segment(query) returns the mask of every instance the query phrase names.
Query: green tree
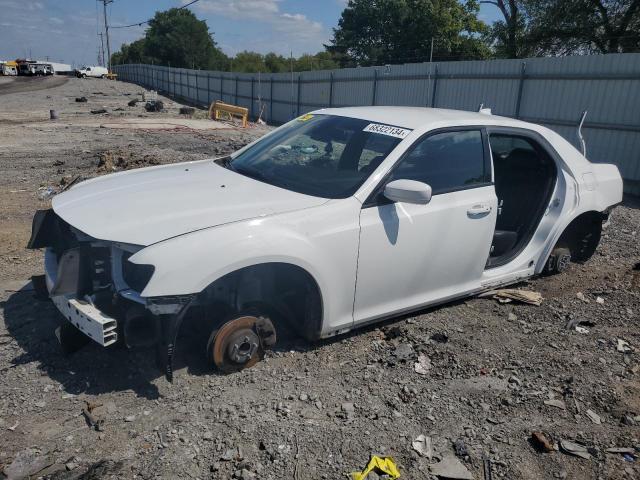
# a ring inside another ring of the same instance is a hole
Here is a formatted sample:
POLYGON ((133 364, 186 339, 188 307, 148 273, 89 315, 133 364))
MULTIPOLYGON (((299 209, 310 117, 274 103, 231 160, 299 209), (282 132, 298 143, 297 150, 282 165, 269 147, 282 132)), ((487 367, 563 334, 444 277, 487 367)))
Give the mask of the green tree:
POLYGON ((640 52, 640 0, 527 0, 526 4, 531 20, 531 39, 542 53, 558 55, 577 53, 613 53, 640 52))
POLYGON ((481 0, 479 4, 488 4, 493 5, 502 13, 503 20, 496 21, 491 27, 488 37, 494 49, 495 56, 502 58, 523 58, 532 55, 534 52, 529 36, 528 21, 527 11, 523 0, 481 0))
POLYGON ((281 55, 272 52, 265 55, 264 60, 266 71, 274 73, 280 73, 285 72, 290 70, 290 60, 281 55))
POLYGON ((480 35, 488 33, 488 27, 478 19, 479 5, 476 0, 467 0, 463 3, 456 0, 350 0, 342 14, 330 44, 326 48, 342 66, 351 66, 424 61, 429 59, 433 38, 434 42, 434 60, 476 59, 489 57, 490 51, 480 35))
POLYGON ((231 61, 231 67, 234 72, 252 73, 261 72, 265 72, 266 68, 263 55, 259 53, 247 51, 244 51, 237 54, 231 61))
POLYGON ((144 53, 144 47, 146 39, 143 38, 135 41, 130 44, 123 44, 119 52, 112 54, 112 63, 113 65, 129 63, 151 63, 144 53))
POLYGON ((157 12, 150 22, 144 38, 124 47, 118 52, 112 56, 112 63, 119 63, 134 61, 141 61, 163 65, 170 65, 176 67, 201 69, 222 70, 228 62, 227 58, 217 46, 210 33, 205 20, 198 20, 192 12, 186 9, 173 8, 167 11, 157 12))

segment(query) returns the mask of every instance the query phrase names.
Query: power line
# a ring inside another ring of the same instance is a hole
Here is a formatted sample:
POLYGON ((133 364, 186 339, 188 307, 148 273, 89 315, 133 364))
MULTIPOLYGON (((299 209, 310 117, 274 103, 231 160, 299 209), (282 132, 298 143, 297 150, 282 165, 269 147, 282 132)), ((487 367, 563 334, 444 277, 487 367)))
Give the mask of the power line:
MULTIPOLYGON (((128 25, 116 26, 112 26, 109 28, 114 29, 128 28, 132 27, 141 26, 147 24, 152 20, 150 19, 144 21, 128 25)), ((192 0, 192 1, 182 6, 177 8, 178 10, 187 8, 188 7, 196 3, 201 0, 192 0)))

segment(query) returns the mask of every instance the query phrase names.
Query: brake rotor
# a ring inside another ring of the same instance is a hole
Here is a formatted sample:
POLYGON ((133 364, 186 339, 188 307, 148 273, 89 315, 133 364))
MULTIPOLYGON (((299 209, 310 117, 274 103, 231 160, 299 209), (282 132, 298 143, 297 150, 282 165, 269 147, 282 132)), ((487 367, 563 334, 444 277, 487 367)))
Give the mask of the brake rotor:
POLYGON ((210 350, 214 363, 218 369, 226 373, 230 373, 251 367, 264 357, 263 340, 260 325, 264 320, 251 316, 243 316, 232 320, 224 324, 216 333, 210 350))

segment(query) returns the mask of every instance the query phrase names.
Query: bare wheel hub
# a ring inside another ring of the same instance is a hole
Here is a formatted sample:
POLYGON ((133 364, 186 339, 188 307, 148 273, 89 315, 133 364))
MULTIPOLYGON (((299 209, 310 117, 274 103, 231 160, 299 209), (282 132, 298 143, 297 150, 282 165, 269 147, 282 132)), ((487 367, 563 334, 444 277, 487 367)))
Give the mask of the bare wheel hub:
POLYGON ((242 329, 230 335, 227 348, 227 355, 230 360, 238 365, 242 365, 250 361, 251 359, 257 352, 260 347, 260 340, 255 332, 247 329, 242 329))
POLYGON ((275 331, 270 321, 262 317, 258 318, 253 316, 242 316, 229 321, 222 325, 220 329, 213 333, 209 343, 210 345, 209 351, 213 361, 217 368, 226 373, 238 371, 255 365, 264 355, 264 348, 273 345, 275 341, 275 331))

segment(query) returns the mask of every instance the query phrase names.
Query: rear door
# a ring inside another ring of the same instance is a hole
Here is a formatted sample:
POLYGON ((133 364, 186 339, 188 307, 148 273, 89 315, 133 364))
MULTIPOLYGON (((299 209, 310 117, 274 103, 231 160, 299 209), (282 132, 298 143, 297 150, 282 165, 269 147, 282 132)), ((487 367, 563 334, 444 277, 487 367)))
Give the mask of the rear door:
POLYGON ((354 322, 364 322, 446 299, 478 287, 488 258, 496 221, 497 200, 492 182, 491 163, 486 134, 481 127, 436 131, 416 141, 362 208, 360 218, 361 228, 354 314, 354 322), (399 179, 417 180, 432 186, 433 196, 429 204, 423 205, 390 202, 382 194, 385 183, 399 179))

